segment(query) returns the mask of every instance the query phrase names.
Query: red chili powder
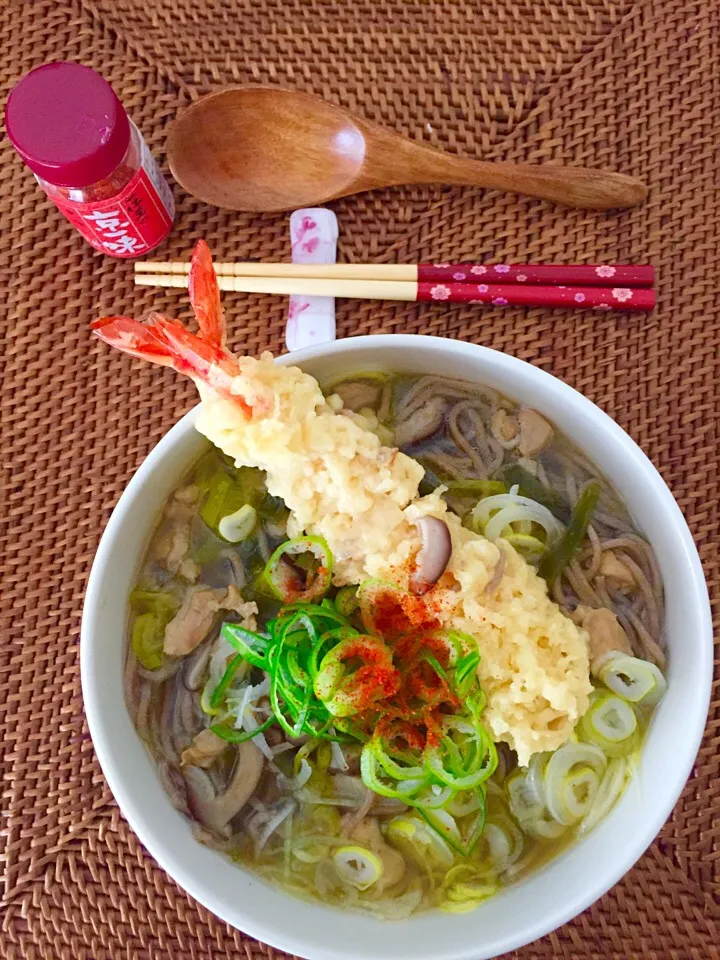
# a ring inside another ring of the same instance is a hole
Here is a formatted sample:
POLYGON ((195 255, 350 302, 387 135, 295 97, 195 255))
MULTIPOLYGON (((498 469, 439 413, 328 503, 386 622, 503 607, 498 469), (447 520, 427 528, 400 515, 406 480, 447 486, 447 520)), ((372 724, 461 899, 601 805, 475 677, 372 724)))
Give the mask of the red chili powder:
POLYGON ((442 639, 433 635, 440 627, 440 601, 430 594, 420 597, 401 594, 389 589, 374 596, 373 620, 375 628, 391 647, 394 666, 391 677, 386 678, 388 692, 378 698, 381 677, 378 672, 375 681, 379 687, 367 690, 362 709, 373 708, 373 713, 356 719, 365 727, 376 727, 381 734, 391 736, 390 732, 402 724, 403 737, 411 747, 421 750, 426 746, 437 746, 442 736, 442 717, 459 703, 448 685, 427 662, 417 659, 424 649, 445 668, 449 666, 447 646, 442 639))

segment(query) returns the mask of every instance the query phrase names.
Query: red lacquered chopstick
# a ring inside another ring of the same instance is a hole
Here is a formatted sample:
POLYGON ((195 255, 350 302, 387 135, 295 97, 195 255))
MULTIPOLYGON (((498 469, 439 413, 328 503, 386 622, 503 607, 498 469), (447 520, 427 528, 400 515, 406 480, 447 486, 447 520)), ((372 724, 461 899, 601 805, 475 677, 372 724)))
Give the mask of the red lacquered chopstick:
POLYGON ((529 264, 486 264, 457 263, 453 264, 420 264, 417 268, 417 278, 419 282, 441 281, 454 282, 548 285, 616 287, 652 287, 655 279, 654 267, 650 265, 606 264, 597 265, 529 264))
MULTIPOLYGON (((476 283, 452 281, 417 281, 413 279, 340 279, 330 276, 270 276, 266 275, 244 276, 220 274, 217 279, 221 290, 269 294, 317 296, 382 300, 456 302, 572 308, 593 308, 599 310, 651 310, 655 305, 655 294, 651 288, 619 286, 607 287, 559 285, 551 286, 530 285, 523 282, 495 284, 482 282, 476 283)), ((135 284, 170 287, 182 287, 188 284, 188 273, 154 274, 136 272, 135 284)), ((333 265, 314 265, 333 274, 333 265)), ((303 265, 288 265, 294 269, 303 265)))
POLYGON ((476 284, 452 282, 418 282, 416 300, 493 304, 497 306, 516 305, 543 307, 572 307, 585 309, 630 311, 635 310, 652 310, 656 303, 655 291, 647 288, 614 287, 544 286, 516 284, 476 284))

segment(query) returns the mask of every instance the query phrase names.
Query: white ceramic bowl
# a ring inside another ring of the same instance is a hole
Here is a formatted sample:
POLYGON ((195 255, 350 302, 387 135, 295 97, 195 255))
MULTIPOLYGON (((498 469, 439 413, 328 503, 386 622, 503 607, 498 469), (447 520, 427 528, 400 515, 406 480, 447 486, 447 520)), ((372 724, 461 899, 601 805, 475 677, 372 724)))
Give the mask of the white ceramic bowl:
POLYGON ((692 768, 707 715, 712 669, 712 636, 708 597, 700 562, 685 520, 662 478, 636 444, 601 410, 561 381, 518 359, 469 343, 428 337, 398 335, 351 338, 283 357, 279 362, 298 364, 319 378, 375 367, 399 371, 430 373, 486 384, 543 412, 597 464, 627 504, 636 523, 652 543, 661 568, 666 598, 666 633, 669 650, 668 692, 658 707, 644 746, 639 774, 609 817, 586 837, 536 873, 465 915, 430 913, 408 921, 389 923, 300 901, 273 888, 194 840, 188 822, 171 806, 156 777, 151 760, 131 724, 123 700, 123 663, 128 615, 127 598, 164 500, 208 443, 194 430, 195 410, 186 415, 151 452, 122 495, 101 540, 88 585, 82 623, 81 654, 82 686, 93 741, 107 781, 130 825, 156 860, 187 892, 228 923, 273 946, 312 960, 484 960, 533 941, 578 914, 616 883, 648 847, 670 813, 692 768))

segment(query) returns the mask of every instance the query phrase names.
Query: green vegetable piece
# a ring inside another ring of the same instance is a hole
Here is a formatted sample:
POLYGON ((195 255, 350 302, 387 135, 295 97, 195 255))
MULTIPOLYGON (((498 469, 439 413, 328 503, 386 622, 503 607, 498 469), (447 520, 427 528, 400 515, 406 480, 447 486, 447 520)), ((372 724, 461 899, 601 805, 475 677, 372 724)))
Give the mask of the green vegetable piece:
POLYGON ((551 587, 579 550, 592 520, 592 516, 600 494, 600 484, 596 480, 587 485, 581 494, 575 506, 565 531, 559 541, 549 550, 539 567, 539 573, 551 587))
POLYGON ((508 493, 508 488, 504 482, 497 480, 463 479, 446 483, 448 495, 464 498, 471 498, 478 500, 490 496, 508 493))
POLYGON ((163 661, 163 649, 165 622, 157 613, 148 612, 139 615, 134 622, 132 632, 132 648, 139 663, 147 670, 154 670, 160 667, 163 661))
POLYGON ((134 611, 138 613, 153 613, 161 617, 166 617, 168 621, 174 616, 180 606, 180 602, 175 595, 169 592, 164 592, 145 590, 134 590, 130 595, 130 602, 134 611))
POLYGON ((259 726, 256 730, 250 731, 235 729, 222 724, 212 725, 210 728, 216 735, 229 742, 234 743, 240 743, 245 742, 264 732, 276 722, 276 718, 271 716, 259 726))
POLYGON ((232 486, 232 480, 224 470, 218 470, 210 482, 207 495, 200 512, 201 519, 212 530, 217 533, 219 520, 224 513, 230 513, 234 511, 225 509, 225 502, 232 486))
POLYGON ((229 663, 221 679, 211 695, 209 703, 212 712, 215 712, 222 703, 225 697, 225 695, 241 665, 246 661, 242 654, 237 654, 229 663))
POLYGON ((432 493, 436 488, 443 483, 436 473, 425 467, 425 473, 419 485, 419 492, 420 496, 426 496, 432 493))
POLYGON ((554 490, 547 487, 528 471, 517 463, 513 463, 502 468, 501 474, 508 488, 518 484, 520 495, 533 500, 550 510, 557 519, 567 524, 570 517, 570 510, 564 498, 554 490))
POLYGON ((339 590, 335 598, 335 607, 340 614, 345 617, 351 617, 359 608, 359 602, 357 596, 358 586, 345 586, 339 590))
POLYGON ((151 670, 159 668, 163 661, 164 630, 179 608, 180 602, 173 593, 147 590, 135 590, 130 595, 131 608, 137 615, 132 628, 132 646, 139 663, 146 669, 151 670))
POLYGON ((238 624, 224 623, 221 633, 223 637, 238 653, 243 659, 255 666, 267 669, 268 665, 267 661, 268 643, 267 639, 259 634, 253 632, 238 624))
POLYGON ((292 539, 280 545, 271 556, 265 568, 264 577, 276 596, 286 603, 312 601, 324 596, 331 584, 333 564, 332 554, 327 543, 323 538, 315 536, 306 536, 292 539), (307 553, 312 554, 317 564, 316 570, 308 570, 306 576, 302 577, 298 558, 307 553))

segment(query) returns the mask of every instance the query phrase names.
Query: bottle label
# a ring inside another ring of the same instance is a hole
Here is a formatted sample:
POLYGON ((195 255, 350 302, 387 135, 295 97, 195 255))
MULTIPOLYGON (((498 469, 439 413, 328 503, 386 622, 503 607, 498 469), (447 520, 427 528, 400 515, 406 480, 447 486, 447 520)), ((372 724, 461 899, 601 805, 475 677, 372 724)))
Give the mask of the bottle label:
POLYGON ((142 140, 141 167, 123 189, 110 199, 80 203, 57 197, 51 198, 63 214, 96 250, 117 258, 132 258, 146 254, 159 244, 169 233, 174 215, 174 202, 171 191, 143 140, 142 140))

